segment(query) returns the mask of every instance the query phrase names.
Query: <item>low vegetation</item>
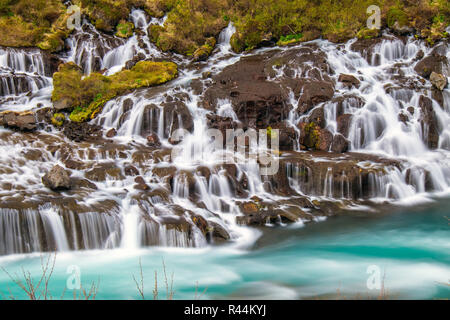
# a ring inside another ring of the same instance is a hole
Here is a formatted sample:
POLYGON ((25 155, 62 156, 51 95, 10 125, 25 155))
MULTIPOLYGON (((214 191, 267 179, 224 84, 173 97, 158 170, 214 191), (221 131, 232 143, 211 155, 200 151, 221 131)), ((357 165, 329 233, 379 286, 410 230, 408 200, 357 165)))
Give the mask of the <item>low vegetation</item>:
POLYGON ((70 120, 77 122, 84 122, 93 119, 107 102, 117 96, 125 93, 130 90, 162 84, 175 78, 178 74, 177 65, 171 62, 163 62, 139 61, 132 69, 119 72, 111 76, 105 76, 99 73, 93 73, 87 77, 83 78, 83 74, 80 68, 74 63, 62 64, 54 75, 54 90, 52 96, 53 102, 62 106, 61 109, 66 109, 71 111, 70 120))
MULTIPOLYGON (((307 41, 321 37, 334 42, 341 42, 357 36, 361 38, 374 38, 380 33, 366 29, 367 14, 366 10, 371 5, 378 5, 381 9, 381 20, 382 28, 397 28, 402 27, 415 33, 416 37, 424 39, 430 44, 448 36, 444 29, 449 25, 450 15, 450 3, 445 0, 363 0, 359 1, 345 0, 212 0, 74 0, 73 4, 80 6, 83 14, 100 30, 122 37, 130 37, 134 30, 128 19, 132 8, 141 8, 154 17, 168 16, 163 26, 151 26, 151 39, 162 51, 171 51, 190 56, 196 54, 202 56, 210 54, 211 50, 210 45, 212 37, 216 39, 221 30, 233 21, 237 31, 232 39, 232 47, 237 52, 249 50, 271 43, 286 45, 301 41, 307 41)), ((56 51, 62 48, 63 40, 69 33, 65 25, 68 18, 65 7, 60 0, 0 0, 0 25, 4 31, 0 40, 0 46, 37 46, 45 50, 56 51)))
POLYGON ((66 11, 66 8, 60 0, 0 0, 0 27, 2 31, 0 38, 0 45, 14 47, 38 47, 45 50, 54 51, 58 51, 62 49, 64 44, 64 39, 71 33, 67 28, 67 20, 69 16, 66 11))

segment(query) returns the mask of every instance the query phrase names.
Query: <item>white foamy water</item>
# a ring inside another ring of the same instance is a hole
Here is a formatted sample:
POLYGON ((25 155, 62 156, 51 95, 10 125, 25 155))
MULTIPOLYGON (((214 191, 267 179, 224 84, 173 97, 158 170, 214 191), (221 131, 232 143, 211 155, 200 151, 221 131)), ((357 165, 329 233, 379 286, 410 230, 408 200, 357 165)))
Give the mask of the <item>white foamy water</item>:
MULTIPOLYGON (((176 55, 170 56, 180 65, 178 78, 162 87, 136 91, 109 101, 93 123, 118 130, 115 144, 127 147, 122 158, 95 145, 72 143, 56 131, 45 136, 54 145, 67 144, 71 159, 83 162, 94 161, 99 165, 112 163, 120 169, 133 162, 133 154, 143 148, 146 136, 153 133, 159 137, 163 148, 173 148, 170 139, 174 129, 190 129, 177 148, 180 152, 173 157, 169 154, 142 160, 139 174, 154 193, 142 200, 134 187, 134 177, 119 179, 109 175, 104 181, 94 181, 96 189, 82 194, 62 194, 88 208, 83 212, 59 212, 56 204, 37 209, 18 210, 6 209, 0 212, 1 240, 0 254, 35 252, 51 246, 61 251, 69 250, 119 248, 133 251, 146 246, 204 247, 209 243, 191 217, 192 213, 218 225, 229 233, 231 243, 238 247, 251 246, 261 234, 258 230, 238 224, 237 220, 244 215, 239 204, 256 198, 272 204, 298 197, 343 203, 352 201, 367 200, 377 203, 386 201, 403 204, 426 201, 431 195, 448 193, 450 184, 450 89, 443 90, 443 109, 433 98, 430 85, 420 92, 401 85, 401 81, 416 80, 414 57, 420 49, 429 54, 431 49, 411 38, 405 43, 400 40, 387 38, 373 48, 371 61, 351 49, 352 41, 342 46, 319 40, 313 42, 326 56, 336 88, 335 96, 352 95, 343 105, 341 113, 353 115, 349 130, 350 151, 377 155, 402 162, 398 167, 390 165, 383 168, 371 160, 355 162, 355 168, 373 169, 366 181, 360 181, 355 185, 350 182, 350 173, 331 165, 323 171, 318 183, 312 183, 314 164, 348 159, 313 158, 306 166, 292 162, 279 170, 287 170, 288 184, 295 194, 281 195, 270 191, 271 177, 262 176, 257 160, 243 163, 234 158, 232 165, 238 179, 245 178, 246 194, 238 195, 239 186, 230 179, 220 151, 214 146, 208 133, 207 116, 215 113, 202 108, 203 95, 190 86, 195 81, 208 86, 204 74, 216 75, 245 56, 262 55, 272 51, 283 52, 300 48, 268 48, 240 55, 233 53, 229 42, 236 28, 231 24, 219 34, 217 46, 209 60, 193 69, 188 59, 176 55), (439 124, 437 149, 429 149, 426 129, 420 123, 420 95, 430 98, 439 124), (355 75, 361 83, 359 88, 347 89, 336 81, 341 73, 355 75), (169 183, 154 171, 171 167, 178 171, 169 183), (409 107, 414 110, 406 123, 399 120, 399 114, 409 107), (184 128, 184 116, 192 119, 191 128, 184 128), (201 167, 208 168, 209 174, 205 176, 195 170, 201 167), (107 200, 115 201, 116 206, 102 207, 107 200), (188 224, 192 228, 189 237, 184 230, 188 224), (168 198, 155 194, 160 188, 168 198), (400 81, 392 69, 402 75, 400 81), (171 101, 180 104, 167 106, 171 101)), ((101 70, 108 76, 122 70, 128 61, 139 55, 149 60, 168 57, 149 42, 148 27, 152 24, 163 24, 165 19, 150 19, 140 10, 134 10, 130 18, 140 32, 127 39, 107 36, 97 31, 87 22, 67 40, 68 52, 59 56, 64 61, 73 61, 82 67, 86 75, 101 70)), ((56 163, 61 163, 61 154, 44 150, 37 160, 27 160, 23 153, 30 147, 45 149, 46 145, 7 135, 7 130, 0 142, 0 158, 4 164, 0 168, 1 182, 12 184, 11 191, 4 189, 1 193, 7 200, 16 189, 40 201, 47 191, 41 183, 41 176, 56 163)), ((13 110, 31 109, 40 103, 44 106, 50 105, 52 86, 39 51, 0 49, 0 67, 2 74, 22 73, 28 89, 9 83, 7 77, 1 79, 4 96, 14 96, 13 101, 1 106, 13 110)), ((326 102, 316 107, 324 107, 326 126, 333 133, 337 132, 338 103, 326 102)), ((296 114, 297 99, 291 91, 288 101, 291 111, 287 120, 299 135, 298 123, 306 116, 296 114)), ((217 115, 238 120, 230 100, 222 98, 216 105, 217 115)), ((315 76, 313 63, 307 62, 290 76, 295 80, 315 76)), ((271 81, 277 81, 286 74, 282 67, 271 81)), ((73 169, 73 176, 82 179, 85 172, 73 169)), ((311 220, 318 221, 325 218, 311 216, 311 220)), ((299 204, 297 209, 310 213, 299 204)))

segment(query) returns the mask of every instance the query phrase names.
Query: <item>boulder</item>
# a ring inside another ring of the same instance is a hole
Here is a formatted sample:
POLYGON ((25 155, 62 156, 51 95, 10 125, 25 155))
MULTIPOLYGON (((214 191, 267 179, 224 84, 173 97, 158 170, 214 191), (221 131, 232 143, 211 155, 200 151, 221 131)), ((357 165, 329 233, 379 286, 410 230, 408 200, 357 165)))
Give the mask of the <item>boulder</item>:
POLYGON ((325 128, 326 124, 325 116, 323 107, 319 107, 314 109, 308 119, 308 122, 313 122, 320 126, 321 128, 325 128))
POLYGON ((147 139, 147 145, 150 147, 155 148, 159 148, 161 145, 158 135, 154 134, 148 135, 146 139, 147 139))
POLYGON ((448 69, 448 61, 446 56, 437 54, 435 53, 424 58, 417 63, 414 69, 418 74, 424 78, 428 79, 433 72, 440 74, 445 74, 448 69))
POLYGON ((447 86, 448 82, 447 77, 444 76, 444 75, 436 73, 437 72, 432 72, 430 76, 430 81, 434 87, 441 91, 443 91, 446 86, 447 86))
POLYGON ((341 134, 337 134, 333 137, 333 141, 331 145, 331 151, 335 153, 343 153, 348 151, 350 142, 341 134))
POLYGON ((355 76, 351 75, 344 74, 340 74, 338 81, 344 84, 344 86, 345 86, 350 89, 353 87, 359 88, 360 84, 360 82, 355 76))
POLYGON ((102 134, 102 130, 100 126, 94 125, 88 123, 84 123, 70 122, 64 126, 63 133, 67 138, 76 142, 87 141, 92 141, 101 138, 102 134))
POLYGON ((105 135, 106 135, 107 138, 112 138, 116 136, 117 134, 117 133, 116 129, 112 128, 113 129, 108 130, 105 135))
POLYGON ((437 116, 432 106, 432 100, 425 96, 421 95, 419 99, 419 106, 421 110, 421 115, 419 119, 422 127, 422 131, 427 135, 424 137, 424 141, 430 149, 435 149, 438 147, 439 139, 439 132, 437 116))
MULTIPOLYGON (((280 150, 284 150, 289 151, 294 149, 296 138, 297 140, 297 135, 295 130, 293 127, 289 126, 287 122, 283 121, 275 124, 270 127, 272 129, 277 129, 278 131, 278 136, 275 138, 278 138, 279 148, 280 150)), ((268 143, 270 143, 271 137, 268 137, 268 143)))
POLYGON ((321 127, 312 122, 310 123, 300 123, 299 126, 300 132, 300 137, 299 141, 301 146, 305 149, 323 151, 329 151, 333 140, 333 135, 329 130, 320 128, 321 127))
POLYGON ((45 175, 43 176, 42 181, 45 186, 50 189, 55 191, 62 190, 69 190, 71 187, 71 180, 69 174, 65 169, 58 165, 56 165, 45 175))
POLYGON ((348 137, 349 133, 349 131, 352 119, 353 116, 350 114, 343 114, 337 117, 337 131, 345 137, 348 137))
POLYGON ((125 167, 124 170, 126 176, 138 176, 139 174, 139 170, 135 167, 131 165, 129 165, 125 167))
POLYGON ((10 128, 22 131, 30 131, 35 130, 37 126, 36 123, 36 117, 34 112, 30 111, 22 112, 5 111, 0 113, 0 125, 10 128))
POLYGON ((326 81, 310 81, 303 86, 303 93, 300 98, 298 106, 298 110, 301 115, 308 112, 320 103, 328 101, 333 97, 334 93, 334 86, 332 82, 326 81))

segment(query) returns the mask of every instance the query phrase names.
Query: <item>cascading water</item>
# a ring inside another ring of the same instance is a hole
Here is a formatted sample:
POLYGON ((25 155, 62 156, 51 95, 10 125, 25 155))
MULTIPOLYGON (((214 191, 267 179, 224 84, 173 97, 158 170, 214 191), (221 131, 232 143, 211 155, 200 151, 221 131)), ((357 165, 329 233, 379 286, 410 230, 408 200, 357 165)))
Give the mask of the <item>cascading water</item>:
MULTIPOLYGON (((190 67, 191 61, 180 56, 161 53, 149 40, 149 24, 163 24, 165 20, 150 19, 140 10, 132 10, 131 19, 140 32, 125 40, 102 34, 86 21, 66 40, 70 51, 59 55, 60 60, 76 62, 87 75, 98 70, 108 75, 118 72, 137 56, 140 60, 170 57, 180 65, 179 78, 163 86, 136 91, 109 101, 92 123, 117 131, 117 136, 106 141, 75 144, 57 131, 39 132, 41 144, 29 136, 0 129, 0 170, 2 205, 0 213, 0 254, 24 253, 37 251, 121 248, 131 251, 144 246, 202 247, 207 245, 207 240, 218 235, 239 245, 249 245, 258 237, 259 231, 242 225, 244 221, 258 218, 251 211, 265 208, 271 213, 262 217, 267 224, 279 223, 295 214, 298 222, 323 220, 324 214, 315 215, 316 206, 308 200, 351 204, 361 202, 407 202, 415 198, 422 200, 432 193, 448 193, 450 185, 450 89, 442 91, 443 109, 432 95, 431 86, 421 91, 402 86, 400 82, 415 81, 415 57, 420 50, 429 55, 431 49, 412 37, 405 41, 387 36, 371 49, 370 57, 352 49, 353 40, 342 46, 320 40, 287 48, 267 48, 240 55, 231 52, 230 39, 236 29, 231 24, 220 34, 213 55, 195 68, 190 67), (273 177, 261 174, 259 161, 241 162, 235 158, 226 163, 207 131, 210 117, 218 116, 242 126, 231 97, 218 99, 210 110, 203 107, 205 89, 212 85, 210 79, 245 58, 278 57, 298 50, 298 54, 281 67, 275 63, 268 78, 272 82, 329 79, 335 86, 334 98, 346 97, 342 102, 333 99, 318 104, 307 113, 298 113, 299 98, 303 93, 288 87, 286 103, 289 111, 285 119, 297 137, 301 134, 298 125, 318 109, 323 108, 326 128, 335 135, 339 130, 339 116, 351 115, 348 130, 350 154, 310 154, 301 150, 297 140, 291 150, 281 156, 280 175, 287 179, 280 182, 273 177), (41 173, 49 170, 53 163, 67 164, 67 159, 84 165, 72 166, 72 175, 80 186, 78 192, 65 192, 62 197, 48 193, 41 183, 41 173), (429 129, 421 123, 421 105, 426 97, 431 100, 431 108, 436 114, 439 128, 437 146, 430 148, 429 129), (354 75, 360 82, 358 87, 347 88, 337 80, 340 74, 354 75), (308 57, 321 53, 330 70, 316 68, 308 57), (29 208, 10 209, 7 203, 19 200, 14 195, 18 190, 29 208), (146 137, 155 134, 161 145, 159 150, 148 150, 146 137), (187 134, 179 144, 174 146, 172 133, 183 128, 187 134), (408 121, 398 119, 409 108, 408 121), (131 166, 138 172, 132 175, 125 172, 131 166), (299 66, 290 62, 300 58, 299 66)), ((1 108, 16 111, 51 105, 52 80, 39 50, 0 49, 1 99, 11 99, 1 108)))
POLYGON ((23 110, 30 109, 40 104, 47 104, 51 94, 52 78, 52 71, 50 66, 44 63, 44 53, 37 49, 26 49, 0 48, 0 101, 1 105, 0 110, 7 110, 12 108, 16 110, 23 110))

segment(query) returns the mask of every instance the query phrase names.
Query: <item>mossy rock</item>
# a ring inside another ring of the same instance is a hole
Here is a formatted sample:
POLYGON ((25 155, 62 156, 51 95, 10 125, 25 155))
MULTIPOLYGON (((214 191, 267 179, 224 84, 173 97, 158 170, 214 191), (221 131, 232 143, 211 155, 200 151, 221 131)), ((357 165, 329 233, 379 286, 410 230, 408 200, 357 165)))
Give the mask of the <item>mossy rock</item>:
POLYGON ((389 28, 392 28, 397 22, 399 27, 403 27, 408 25, 408 17, 406 13, 402 10, 397 8, 392 8, 388 11, 387 16, 387 24, 389 28))
MULTIPOLYGON (((341 1, 327 0, 310 1, 306 0, 206 0, 199 1, 185 0, 73 0, 72 3, 81 7, 82 11, 99 30, 120 36, 127 37, 132 35, 130 22, 126 22, 133 7, 143 9, 152 16, 159 18, 168 15, 164 25, 150 27, 152 42, 163 51, 170 51, 186 55, 206 56, 209 48, 204 47, 209 37, 217 38, 220 32, 231 22, 235 25, 237 31, 230 41, 234 51, 239 52, 246 51, 278 41, 278 45, 286 45, 300 41, 307 41, 322 37, 334 42, 341 42, 357 36, 363 38, 375 36, 364 29, 369 16, 366 11, 370 5, 379 5, 382 13, 382 23, 391 28, 414 28, 419 37, 433 43, 448 36, 444 29, 449 25, 450 7, 448 0, 418 0, 413 2, 405 0, 365 0, 357 1, 345 0, 341 1)), ((49 51, 61 50, 63 41, 70 33, 65 24, 68 17, 65 7, 60 0, 1 0, 0 5, 0 25, 4 34, 0 39, 0 45, 20 47, 36 46, 49 51)))
POLYGON ((380 29, 375 29, 377 28, 372 29, 364 28, 357 33, 357 37, 360 39, 371 39, 379 37, 381 34, 380 29))
POLYGON ((116 28, 117 32, 116 31, 116 36, 123 38, 128 38, 132 36, 134 31, 134 24, 131 22, 121 21, 117 26, 116 28))
POLYGON ((64 123, 66 119, 65 115, 61 113, 56 113, 52 116, 51 121, 54 126, 61 127, 64 123))
POLYGON ((98 73, 93 73, 83 79, 83 74, 80 68, 75 64, 71 62, 60 66, 58 71, 53 76, 54 88, 52 95, 52 100, 55 104, 63 100, 72 112, 69 119, 76 122, 84 122, 93 119, 107 102, 115 97, 123 94, 127 91, 143 87, 147 87, 159 85, 167 82, 177 77, 178 73, 177 65, 171 62, 140 61, 131 69, 122 71, 110 76, 105 76, 98 73))
POLYGON ((36 47, 53 52, 62 50, 65 38, 69 35, 71 31, 67 29, 67 20, 69 17, 66 8, 61 1, 57 0, 3 0, 0 4, 0 22, 0 27, 2 30, 2 37, 0 37, 0 45, 11 47, 36 47))
POLYGON ((280 40, 277 43, 277 45, 282 46, 284 46, 297 43, 302 41, 303 39, 303 34, 301 33, 297 33, 299 34, 290 34, 286 36, 281 36, 280 40))
POLYGON ((210 37, 212 38, 207 39, 206 43, 201 47, 196 50, 193 55, 193 60, 196 61, 203 61, 207 59, 210 55, 214 48, 216 44, 216 41, 214 37, 210 37))

